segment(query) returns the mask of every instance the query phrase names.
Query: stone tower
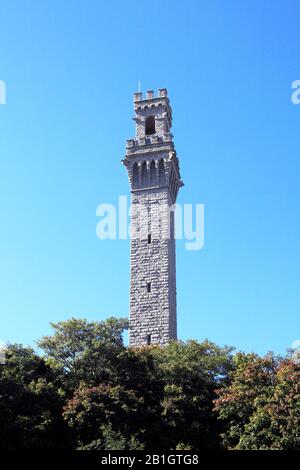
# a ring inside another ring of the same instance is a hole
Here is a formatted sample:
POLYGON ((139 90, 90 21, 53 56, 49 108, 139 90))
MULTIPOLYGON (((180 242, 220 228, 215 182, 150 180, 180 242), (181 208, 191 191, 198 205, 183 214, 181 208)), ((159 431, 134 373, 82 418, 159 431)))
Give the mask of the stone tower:
POLYGON ((177 338, 176 301, 176 278, 174 224, 174 211, 172 207, 176 201, 178 190, 183 184, 180 178, 179 166, 171 132, 172 120, 172 111, 166 89, 159 89, 158 96, 154 96, 153 91, 148 91, 145 99, 141 93, 134 93, 134 120, 136 124, 136 134, 134 139, 127 140, 126 155, 122 162, 127 168, 131 192, 131 231, 130 282, 130 346, 140 346, 150 344, 166 345, 170 340, 177 338))

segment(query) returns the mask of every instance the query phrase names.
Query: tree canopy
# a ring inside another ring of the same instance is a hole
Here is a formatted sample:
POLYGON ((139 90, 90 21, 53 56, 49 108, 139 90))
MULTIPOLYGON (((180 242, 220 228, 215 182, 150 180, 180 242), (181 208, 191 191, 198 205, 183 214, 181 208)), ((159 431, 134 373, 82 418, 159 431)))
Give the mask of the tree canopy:
POLYGON ((6 352, 6 363, 0 365, 0 447, 9 449, 24 448, 55 448, 120 450, 233 449, 242 450, 265 449, 300 449, 300 421, 299 366, 288 356, 284 358, 270 354, 262 358, 255 354, 235 353, 232 347, 220 347, 209 341, 174 341, 164 348, 155 345, 138 348, 129 348, 124 345, 123 334, 128 327, 127 319, 110 318, 102 323, 73 319, 52 324, 53 334, 42 338, 38 343, 41 353, 20 345, 8 345, 6 352))

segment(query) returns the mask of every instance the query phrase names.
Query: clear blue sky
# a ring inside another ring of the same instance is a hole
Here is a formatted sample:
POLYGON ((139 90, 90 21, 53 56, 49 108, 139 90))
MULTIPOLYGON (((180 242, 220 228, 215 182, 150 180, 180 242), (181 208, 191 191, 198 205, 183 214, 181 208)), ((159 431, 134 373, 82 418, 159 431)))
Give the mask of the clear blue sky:
POLYGON ((128 315, 129 241, 101 241, 96 238, 96 207, 102 202, 117 203, 119 195, 129 194, 127 175, 120 162, 125 152, 125 140, 133 136, 132 95, 141 80, 143 91, 167 86, 173 109, 175 141, 185 184, 179 196, 179 203, 205 203, 205 245, 202 251, 186 251, 182 242, 177 243, 178 328, 180 338, 210 339, 220 344, 230 344, 240 349, 262 353, 272 350, 281 353, 300 337, 299 173, 300 169, 299 138, 300 107, 291 103, 291 82, 300 78, 299 56, 300 46, 299 1, 262 0, 133 1, 1 0, 0 77, 7 85, 7 104, 0 107, 0 206, 1 220, 0 243, 0 340, 29 344, 50 331, 49 323, 75 316, 92 320, 128 315))

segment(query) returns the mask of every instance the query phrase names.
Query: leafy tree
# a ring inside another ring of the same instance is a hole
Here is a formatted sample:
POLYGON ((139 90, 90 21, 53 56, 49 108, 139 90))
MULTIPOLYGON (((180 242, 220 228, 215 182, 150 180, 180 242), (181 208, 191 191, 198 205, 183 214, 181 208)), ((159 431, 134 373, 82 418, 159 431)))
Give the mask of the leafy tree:
POLYGON ((143 400, 136 397, 135 393, 127 390, 120 386, 100 385, 99 386, 90 388, 81 388, 76 391, 73 398, 67 402, 64 413, 64 418, 69 425, 74 431, 79 448, 92 448, 107 449, 109 445, 114 446, 109 450, 116 450, 129 449, 138 444, 138 440, 134 437, 134 433, 140 430, 136 425, 137 418, 142 410, 143 404, 143 400))
POLYGON ((115 371, 118 362, 117 355, 125 349, 122 335, 125 329, 128 328, 128 321, 125 319, 110 318, 105 321, 99 322, 89 322, 83 320, 73 318, 66 321, 51 324, 55 333, 51 336, 45 336, 38 343, 39 347, 44 350, 50 365, 59 373, 64 375, 70 388, 74 389, 78 387, 82 381, 91 386, 99 383, 102 381, 114 381, 115 377, 115 371))
POLYGON ((133 390, 137 397, 143 400, 143 406, 137 417, 137 426, 140 431, 140 439, 143 444, 149 450, 162 448, 164 442, 166 430, 161 420, 162 406, 162 402, 164 394, 164 385, 162 373, 155 363, 153 352, 156 346, 146 347, 136 348, 128 348, 120 358, 119 382, 128 389, 133 390))
POLYGON ((0 448, 73 448, 89 450, 125 450, 144 449, 148 451, 218 449, 221 445, 226 449, 250 450, 257 449, 300 449, 300 395, 299 390, 300 374, 299 365, 294 364, 289 356, 284 359, 270 354, 262 358, 255 354, 233 353, 233 348, 222 348, 208 341, 175 341, 162 348, 154 345, 137 348, 124 347, 123 332, 128 326, 127 320, 111 318, 103 322, 90 322, 74 319, 53 324, 54 333, 41 339, 39 346, 46 352, 43 358, 31 349, 18 345, 8 346, 6 365, 0 365, 0 448))
POLYGON ((228 372, 231 367, 231 356, 232 348, 220 348, 207 340, 202 343, 192 340, 185 343, 177 341, 164 348, 153 348, 156 365, 160 369, 164 384, 164 394, 162 402, 162 421, 167 429, 168 441, 168 448, 176 449, 176 447, 185 448, 202 449, 217 448, 219 444, 218 439, 218 424, 212 408, 213 400, 216 396, 215 389, 226 383, 228 372))
POLYGON ((80 450, 144 450, 144 445, 139 442, 136 436, 131 436, 130 439, 126 439, 119 431, 114 431, 111 425, 103 426, 102 425, 101 430, 102 438, 91 442, 91 443, 84 446, 79 447, 80 450))
POLYGON ((299 367, 290 361, 270 355, 262 358, 254 354, 244 354, 240 353, 235 356, 234 361, 235 368, 231 375, 231 383, 219 391, 219 396, 215 403, 215 409, 218 413, 220 419, 226 423, 226 429, 222 436, 225 448, 241 450, 270 449, 300 449, 300 396, 299 392, 300 374, 299 367))
POLYGON ((203 448, 214 448, 218 446, 217 423, 216 417, 212 411, 212 401, 215 396, 215 388, 226 382, 227 373, 231 366, 231 348, 220 348, 208 341, 201 343, 191 341, 187 343, 175 342, 164 348, 156 346, 137 348, 121 348, 115 356, 113 370, 109 376, 109 380, 102 378, 98 385, 89 387, 86 381, 77 389, 65 408, 64 417, 72 430, 80 448, 94 446, 106 448, 104 431, 109 430, 110 434, 122 433, 123 438, 116 441, 120 447, 124 441, 128 449, 130 437, 135 436, 139 445, 149 450, 162 449, 176 449, 176 446, 198 449, 203 448), (134 398, 130 407, 126 401, 126 397, 134 398))
POLYGON ((50 368, 31 348, 25 348, 20 345, 10 345, 6 351, 6 363, 0 366, 0 416, 1 420, 0 435, 0 448, 46 448, 68 446, 67 429, 62 418, 63 392, 56 381, 50 368))

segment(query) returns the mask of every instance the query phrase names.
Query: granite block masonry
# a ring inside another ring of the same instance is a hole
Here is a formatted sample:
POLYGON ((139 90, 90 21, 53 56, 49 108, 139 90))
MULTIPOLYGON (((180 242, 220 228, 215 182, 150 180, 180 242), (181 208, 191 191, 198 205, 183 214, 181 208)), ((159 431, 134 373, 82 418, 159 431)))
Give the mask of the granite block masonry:
POLYGON ((129 340, 130 346, 140 346, 152 344, 165 345, 177 337, 176 288, 176 270, 174 224, 174 211, 169 209, 175 204, 179 188, 183 185, 180 175, 179 164, 171 132, 172 120, 172 111, 166 89, 158 89, 158 96, 154 96, 154 92, 150 90, 144 98, 141 92, 134 94, 134 120, 136 124, 136 134, 134 139, 127 140, 125 159, 121 160, 127 168, 131 193, 131 233, 130 276, 130 317, 129 340))

